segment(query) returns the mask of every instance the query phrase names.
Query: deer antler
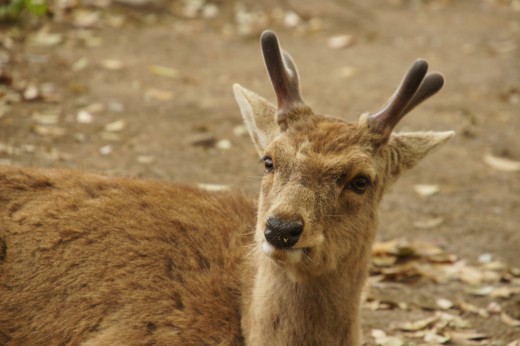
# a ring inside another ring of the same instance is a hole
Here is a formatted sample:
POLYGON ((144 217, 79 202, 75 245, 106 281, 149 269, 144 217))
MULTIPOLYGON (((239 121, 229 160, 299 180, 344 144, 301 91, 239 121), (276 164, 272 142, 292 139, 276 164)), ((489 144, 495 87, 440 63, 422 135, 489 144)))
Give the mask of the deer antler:
POLYGON ((427 75, 428 65, 426 61, 422 60, 417 60, 411 67, 398 88, 387 104, 383 108, 377 112, 368 116, 368 122, 369 126, 374 132, 382 134, 385 138, 389 137, 393 129, 403 117, 415 107, 440 90, 444 83, 444 77, 439 73, 434 73, 427 75))
POLYGON ((284 115, 297 108, 305 105, 300 93, 298 72, 292 59, 288 53, 281 51, 278 40, 275 33, 271 31, 264 31, 261 36, 261 43, 265 64, 277 97, 278 105, 278 121, 284 115))

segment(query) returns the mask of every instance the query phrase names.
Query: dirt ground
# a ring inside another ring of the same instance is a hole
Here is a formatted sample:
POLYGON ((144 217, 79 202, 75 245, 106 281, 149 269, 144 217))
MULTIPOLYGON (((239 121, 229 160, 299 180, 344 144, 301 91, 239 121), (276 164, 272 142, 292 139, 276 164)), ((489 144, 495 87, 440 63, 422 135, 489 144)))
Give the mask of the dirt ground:
MULTIPOLYGON (((230 87, 236 82, 274 101, 274 96, 261 58, 258 40, 260 32, 269 27, 277 32, 284 48, 291 53, 299 67, 303 97, 316 111, 355 120, 363 112, 377 110, 392 93, 409 65, 419 57, 427 59, 431 69, 444 73, 448 83, 441 92, 409 115, 398 130, 454 130, 458 134, 448 145, 401 178, 381 204, 379 241, 400 238, 440 243, 446 252, 473 264, 492 259, 520 268, 520 95, 520 2, 497 0, 437 1, 433 0, 343 1, 174 1, 95 1, 78 3, 62 1, 53 9, 55 17, 3 24, 0 28, 0 164, 47 167, 64 167, 188 183, 222 184, 241 188, 254 195, 263 169, 242 124, 230 87), (417 184, 433 185, 439 192, 423 197, 414 190, 417 184), (128 4, 142 2, 143 6, 128 4)), ((373 329, 383 330, 389 335, 403 335, 390 327, 393 322, 420 320, 434 314, 435 299, 463 300, 484 309, 495 303, 513 319, 520 320, 520 293, 518 276, 512 283, 502 280, 495 285, 507 284, 517 292, 501 298, 467 294, 467 286, 457 281, 441 284, 426 280, 375 286, 369 294, 375 299, 407 303, 408 309, 363 309, 366 344, 376 344, 373 329)), ((487 317, 465 311, 460 314, 471 322, 471 329, 489 336, 451 343, 477 345, 504 345, 520 339, 520 326, 506 323, 499 312, 487 317)), ((405 336, 405 344, 437 344, 405 336)))

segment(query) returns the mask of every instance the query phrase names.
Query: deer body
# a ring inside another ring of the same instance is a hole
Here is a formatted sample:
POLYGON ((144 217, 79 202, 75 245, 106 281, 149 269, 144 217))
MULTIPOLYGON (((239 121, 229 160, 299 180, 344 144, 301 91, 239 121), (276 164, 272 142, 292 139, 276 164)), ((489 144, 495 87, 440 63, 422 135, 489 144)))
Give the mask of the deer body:
POLYGON ((418 132, 395 134, 391 130, 405 114, 441 88, 444 80, 440 74, 427 74, 427 64, 420 60, 415 63, 388 104, 374 115, 364 115, 355 123, 314 113, 300 95, 298 73, 290 55, 281 51, 275 35, 269 31, 262 34, 262 50, 278 103, 278 107, 239 85, 234 85, 234 93, 254 145, 265 166, 258 202, 254 202, 235 192, 212 193, 188 187, 120 178, 107 178, 86 173, 18 168, 0 168, 0 344, 135 345, 139 344, 304 345, 358 345, 360 341, 359 314, 362 288, 367 276, 371 249, 377 226, 377 207, 386 189, 400 174, 450 138, 453 132, 418 132))
POLYGON ((237 266, 240 262, 251 226, 254 222, 255 203, 238 193, 212 193, 193 188, 133 179, 112 178, 76 172, 2 167, 0 171, 0 345, 140 345, 144 344, 165 345, 242 344, 239 317, 240 291, 237 266))

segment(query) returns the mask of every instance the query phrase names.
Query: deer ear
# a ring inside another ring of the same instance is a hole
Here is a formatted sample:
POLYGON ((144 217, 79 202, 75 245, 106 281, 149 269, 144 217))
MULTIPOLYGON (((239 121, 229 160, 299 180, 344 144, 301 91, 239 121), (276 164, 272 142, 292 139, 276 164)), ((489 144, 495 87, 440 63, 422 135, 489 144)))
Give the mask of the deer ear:
POLYGON ((388 147, 390 151, 391 172, 393 176, 397 176, 403 171, 413 167, 423 158, 428 154, 441 146, 456 134, 452 131, 447 131, 445 132, 418 132, 396 133, 392 134, 388 143, 388 147))
POLYGON ((234 84, 233 87, 235 98, 239 106, 243 119, 258 153, 262 158, 266 148, 271 142, 276 135, 280 132, 279 127, 275 122, 276 106, 253 92, 248 90, 237 84, 234 84))

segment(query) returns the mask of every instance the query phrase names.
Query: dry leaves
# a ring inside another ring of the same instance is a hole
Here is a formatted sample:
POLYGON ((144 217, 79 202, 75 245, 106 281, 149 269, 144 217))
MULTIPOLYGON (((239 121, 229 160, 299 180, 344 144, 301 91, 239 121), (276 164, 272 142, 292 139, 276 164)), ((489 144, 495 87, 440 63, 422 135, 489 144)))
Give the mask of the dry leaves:
POLYGON ((148 68, 149 72, 155 75, 168 78, 178 78, 179 76, 179 71, 173 68, 165 66, 159 65, 150 65, 148 68))
POLYGON ((491 154, 486 154, 484 157, 484 162, 491 167, 497 170, 505 172, 520 172, 520 162, 512 160, 507 158, 495 156, 491 154))
POLYGON ((376 345, 408 345, 410 340, 420 340, 426 344, 489 345, 492 341, 490 336, 473 329, 470 322, 466 317, 481 318, 487 319, 492 318, 498 319, 505 325, 511 328, 520 328, 520 321, 503 310, 500 302, 520 294, 520 271, 495 259, 489 254, 479 255, 477 264, 471 264, 445 252, 440 244, 418 240, 410 242, 402 239, 395 239, 384 242, 376 242, 373 247, 373 267, 369 282, 374 286, 384 287, 389 283, 407 284, 419 281, 428 281, 437 284, 456 282, 463 284, 466 289, 461 293, 467 295, 468 300, 475 296, 484 297, 491 300, 486 307, 476 306, 459 297, 455 300, 444 297, 435 297, 433 306, 427 304, 419 306, 398 302, 379 300, 371 297, 367 298, 364 307, 373 311, 398 309, 407 311, 418 308, 428 312, 435 310, 430 316, 423 319, 394 323, 392 329, 394 336, 380 330, 372 330, 372 336, 376 345))

